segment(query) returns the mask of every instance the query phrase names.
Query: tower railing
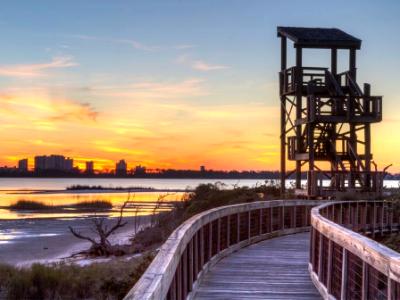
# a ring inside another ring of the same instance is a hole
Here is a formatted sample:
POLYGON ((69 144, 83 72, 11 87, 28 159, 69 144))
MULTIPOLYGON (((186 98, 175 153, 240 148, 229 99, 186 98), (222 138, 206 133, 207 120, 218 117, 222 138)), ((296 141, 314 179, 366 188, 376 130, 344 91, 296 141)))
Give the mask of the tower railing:
POLYGON ((320 201, 294 200, 277 200, 248 203, 221 207, 209 210, 192 217, 175 230, 161 248, 149 267, 125 298, 126 299, 190 299, 193 295, 199 282, 208 269, 222 258, 239 249, 248 245, 267 239, 283 235, 307 231, 310 227, 310 213, 313 206, 324 203, 320 201))
POLYGON ((400 299, 400 254, 369 238, 367 236, 377 237, 400 230, 399 212, 393 209, 393 203, 382 201, 357 201, 355 202, 343 202, 327 203, 312 209, 311 216, 311 226, 312 224, 309 270, 313 281, 321 294, 326 299, 400 299))

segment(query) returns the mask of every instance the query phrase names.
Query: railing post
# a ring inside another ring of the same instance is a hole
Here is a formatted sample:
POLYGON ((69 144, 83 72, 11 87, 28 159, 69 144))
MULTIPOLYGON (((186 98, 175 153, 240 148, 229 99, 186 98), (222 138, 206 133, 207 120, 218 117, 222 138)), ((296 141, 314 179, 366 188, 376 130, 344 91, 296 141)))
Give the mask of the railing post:
POLYGON ((342 266, 341 293, 341 300, 345 300, 347 295, 347 277, 348 273, 347 271, 348 251, 344 248, 343 247, 342 258, 342 266))
POLYGON ((270 214, 269 213, 270 217, 270 221, 269 219, 270 223, 270 232, 273 232, 273 207, 271 207, 269 208, 270 214))
POLYGON ((257 235, 261 235, 262 233, 262 209, 259 209, 259 234, 257 235))
POLYGON ((230 246, 230 230, 231 232, 230 219, 231 215, 228 215, 227 218, 227 248, 231 247, 230 246))
POLYGON ((220 251, 220 247, 221 231, 221 218, 218 218, 217 223, 217 248, 216 253, 219 253, 220 251))
POLYGON ((388 218, 389 232, 392 233, 393 231, 393 204, 394 203, 390 202, 388 204, 388 218))
POLYGON ((381 210, 380 217, 380 222, 381 226, 380 227, 380 235, 383 236, 384 230, 384 225, 385 209, 385 204, 383 201, 380 206, 381 207, 380 212, 381 210))
POLYGON ((374 240, 375 236, 376 220, 377 211, 375 210, 377 210, 376 206, 376 202, 374 200, 373 205, 373 213, 372 228, 372 237, 374 240))
POLYGON ((280 226, 281 224, 281 229, 285 229, 284 225, 285 223, 284 212, 285 214, 285 207, 283 204, 281 207, 281 212, 280 219, 281 217, 280 222, 281 220, 280 224, 281 222, 280 226))
POLYGON ((189 271, 188 278, 188 289, 187 287, 188 293, 192 291, 193 287, 193 276, 194 262, 193 255, 194 257, 193 244, 193 238, 192 241, 189 242, 188 263, 188 273, 189 271))
POLYGON ((359 206, 357 201, 356 206, 355 216, 354 219, 355 219, 354 221, 355 225, 354 223, 355 228, 357 232, 359 229, 359 206))
POLYGON ((364 261, 363 260, 362 271, 362 300, 367 300, 368 294, 367 295, 368 291, 368 264, 364 261))
POLYGON ((209 232, 208 236, 209 240, 208 255, 208 261, 211 260, 212 256, 212 240, 213 236, 212 231, 212 222, 210 222, 208 228, 209 226, 209 232))
POLYGON ((296 219, 297 213, 296 206, 293 206, 292 209, 291 224, 291 228, 295 228, 296 226, 296 219))
POLYGON ((339 214, 339 224, 343 224, 343 205, 344 204, 340 203, 339 214))
POLYGON ((180 261, 178 265, 178 267, 176 271, 176 282, 177 294, 177 298, 178 300, 182 300, 183 299, 182 292, 182 261, 180 261))
POLYGON ((362 217, 362 223, 363 227, 362 230, 365 234, 367 230, 367 214, 368 206, 368 202, 365 202, 365 206, 363 206, 362 217))
POLYGON ((248 226, 248 239, 252 238, 251 237, 251 211, 248 211, 248 224, 247 222, 248 226))
POLYGON ((237 216, 237 243, 241 242, 240 241, 240 213, 238 213, 237 216))
POLYGON ((318 269, 318 275, 319 281, 322 281, 322 274, 324 270, 323 269, 322 259, 323 253, 323 237, 324 237, 322 233, 320 233, 319 236, 319 246, 318 253, 319 251, 318 260, 318 266, 317 271, 318 269))
POLYGON ((198 242, 199 236, 199 232, 198 230, 194 236, 193 243, 193 260, 194 276, 193 280, 195 281, 199 272, 199 247, 198 242))
POLYGON ((187 261, 188 247, 183 251, 183 253, 181 258, 182 262, 182 270, 183 268, 182 277, 182 284, 183 290, 182 295, 185 300, 188 293, 188 271, 187 261))
POLYGON ((200 265, 201 269, 203 269, 204 261, 204 230, 203 228, 205 227, 201 227, 200 230, 200 246, 199 244, 200 252, 200 265))
POLYGON ((329 239, 328 244, 328 258, 327 275, 327 290, 330 295, 331 292, 331 282, 332 272, 333 254, 333 244, 332 240, 329 239))

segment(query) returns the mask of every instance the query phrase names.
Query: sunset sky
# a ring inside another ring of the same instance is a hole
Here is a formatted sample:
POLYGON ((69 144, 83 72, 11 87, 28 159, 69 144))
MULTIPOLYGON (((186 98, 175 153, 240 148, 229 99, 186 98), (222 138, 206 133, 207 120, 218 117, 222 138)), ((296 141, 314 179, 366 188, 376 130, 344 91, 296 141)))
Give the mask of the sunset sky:
MULTIPOLYGON (((278 96, 279 40, 276 36, 276 26, 337 27, 363 40, 357 59, 359 83, 368 82, 372 84, 372 94, 384 95, 383 122, 373 126, 373 151, 375 160, 381 168, 392 162, 394 166, 390 171, 400 172, 400 34, 400 1, 394 1, 183 1, 12 1, 4 2, 0 11, 0 134, 1 138, 0 165, 15 166, 18 159, 44 154, 63 154, 74 158, 77 166, 94 159, 96 168, 113 168, 116 160, 126 159, 130 167, 139 164, 152 168, 197 168, 201 165, 215 169, 277 170, 279 166, 279 100, 278 96)), ((322 65, 322 58, 329 58, 329 53, 306 52, 304 65, 322 65)))

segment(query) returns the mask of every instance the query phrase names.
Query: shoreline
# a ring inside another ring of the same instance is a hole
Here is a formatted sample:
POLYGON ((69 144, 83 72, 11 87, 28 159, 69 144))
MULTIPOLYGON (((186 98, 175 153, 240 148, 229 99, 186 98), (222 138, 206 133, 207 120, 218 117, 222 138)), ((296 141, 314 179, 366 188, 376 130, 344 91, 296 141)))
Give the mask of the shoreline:
MULTIPOLYGON (((35 263, 49 264, 54 263, 75 263, 79 264, 83 262, 86 264, 96 262, 97 258, 89 258, 82 256, 73 257, 71 256, 87 249, 91 246, 88 241, 81 240, 73 236, 69 231, 68 226, 73 226, 84 234, 94 237, 90 229, 92 225, 89 218, 74 219, 67 220, 52 220, 48 219, 32 220, 14 220, 8 229, 13 233, 12 227, 20 228, 22 233, 18 236, 16 235, 6 243, 0 245, 0 263, 8 264, 20 267, 28 267, 35 263)), ((123 218, 128 222, 126 226, 120 229, 110 237, 110 241, 114 244, 127 244, 129 240, 135 233, 135 226, 134 222, 135 218, 139 218, 140 228, 147 226, 151 216, 127 217, 123 218)), ((107 222, 112 223, 113 218, 107 218, 107 222)), ((5 228, 7 224, 3 222, 2 227, 5 228)), ((98 261, 104 259, 102 256, 98 261)), ((8 231, 3 229, 2 231, 8 231)))
POLYGON ((195 189, 157 189, 153 188, 133 189, 120 189, 106 188, 104 189, 75 189, 77 190, 71 189, 72 190, 66 189, 57 190, 27 189, 16 189, 12 190, 10 189, 4 190, 0 190, 0 192, 8 192, 7 194, 17 195, 22 194, 20 195, 39 194, 87 194, 110 193, 153 193, 151 192, 158 193, 164 193, 193 192, 195 189))

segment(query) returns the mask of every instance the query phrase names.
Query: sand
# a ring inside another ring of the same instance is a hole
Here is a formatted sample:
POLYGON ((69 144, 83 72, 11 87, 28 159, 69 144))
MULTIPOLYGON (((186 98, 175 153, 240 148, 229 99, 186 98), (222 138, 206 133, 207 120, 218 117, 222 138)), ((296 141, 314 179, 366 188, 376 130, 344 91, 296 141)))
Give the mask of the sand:
MULTIPOLYGON (((73 236, 69 231, 68 226, 71 226, 83 233, 92 236, 96 236, 90 231, 91 224, 90 217, 84 218, 39 219, 25 219, 4 221, 0 221, 0 262, 20 266, 28 266, 33 263, 45 263, 58 262, 76 253, 89 248, 90 243, 79 239, 73 236)), ((125 219, 129 223, 124 227, 119 229, 110 239, 114 244, 124 244, 129 242, 129 238, 135 234, 134 225, 133 221, 135 217, 126 217, 125 219)), ((138 217, 143 227, 148 223, 149 217, 138 217)), ((106 219, 107 223, 115 222, 115 219, 106 219)))

